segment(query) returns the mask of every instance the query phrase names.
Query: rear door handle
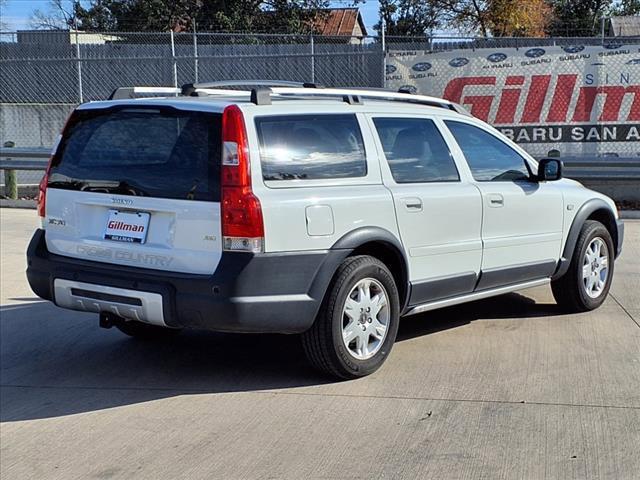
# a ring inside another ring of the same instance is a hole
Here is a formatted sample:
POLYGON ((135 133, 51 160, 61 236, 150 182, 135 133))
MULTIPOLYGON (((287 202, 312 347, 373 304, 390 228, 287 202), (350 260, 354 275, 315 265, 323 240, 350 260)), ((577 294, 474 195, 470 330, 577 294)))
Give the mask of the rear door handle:
POLYGON ((497 194, 493 193, 495 194, 488 194, 489 206, 495 208, 499 208, 504 206, 504 199, 502 195, 501 194, 497 194))
POLYGON ((408 198, 404 198, 402 201, 404 205, 406 210, 413 211, 422 211, 423 206, 422 201, 420 198, 414 197, 410 197, 408 198))

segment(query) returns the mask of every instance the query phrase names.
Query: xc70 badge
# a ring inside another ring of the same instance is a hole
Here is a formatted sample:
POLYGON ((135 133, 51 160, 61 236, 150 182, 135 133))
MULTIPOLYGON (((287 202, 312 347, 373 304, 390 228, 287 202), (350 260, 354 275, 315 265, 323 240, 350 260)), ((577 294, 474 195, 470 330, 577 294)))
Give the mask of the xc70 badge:
POLYGON ((131 205, 133 202, 134 201, 130 199, 126 199, 113 197, 112 196, 111 201, 114 204, 127 205, 131 205))

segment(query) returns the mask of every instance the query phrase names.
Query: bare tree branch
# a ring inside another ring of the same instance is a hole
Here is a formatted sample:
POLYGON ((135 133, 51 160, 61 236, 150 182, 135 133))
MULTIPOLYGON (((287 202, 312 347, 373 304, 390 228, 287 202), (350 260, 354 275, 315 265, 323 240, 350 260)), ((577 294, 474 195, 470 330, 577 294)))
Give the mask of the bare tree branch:
POLYGON ((39 9, 34 10, 31 17, 30 22, 31 28, 38 29, 58 30, 67 29, 75 25, 74 7, 76 2, 73 0, 50 0, 49 10, 45 12, 39 9))

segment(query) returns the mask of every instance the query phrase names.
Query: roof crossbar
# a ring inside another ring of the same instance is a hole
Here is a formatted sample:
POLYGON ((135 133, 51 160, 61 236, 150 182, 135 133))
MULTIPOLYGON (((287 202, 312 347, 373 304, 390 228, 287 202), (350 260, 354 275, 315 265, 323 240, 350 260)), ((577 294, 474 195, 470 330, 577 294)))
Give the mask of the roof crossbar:
POLYGON ((362 105, 363 103, 360 97, 361 96, 356 95, 346 94, 347 95, 343 95, 343 101, 351 105, 362 105))
POLYGON ((271 105, 271 94, 272 92, 270 88, 255 88, 251 90, 250 97, 250 101, 256 105, 271 105))
POLYGON ((271 87, 275 86, 286 87, 311 88, 322 88, 322 86, 314 83, 306 82, 301 82, 282 80, 268 80, 227 80, 201 83, 192 84, 194 83, 184 84, 182 87, 183 94, 187 95, 191 95, 199 90, 207 89, 211 89, 223 87, 271 87))

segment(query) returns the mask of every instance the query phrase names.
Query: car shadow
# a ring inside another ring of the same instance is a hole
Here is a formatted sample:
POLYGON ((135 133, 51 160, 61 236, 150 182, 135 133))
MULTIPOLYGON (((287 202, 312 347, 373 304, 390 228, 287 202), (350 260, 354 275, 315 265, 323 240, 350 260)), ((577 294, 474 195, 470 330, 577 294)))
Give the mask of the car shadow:
MULTIPOLYGON (((54 417, 141 403, 181 395, 256 391, 320 385, 336 381, 314 371, 307 363, 297 336, 230 334, 199 331, 185 331, 168 341, 145 342, 127 337, 116 329, 106 330, 98 328, 97 315, 62 310, 47 302, 38 301, 5 306, 0 309, 0 421, 5 422, 54 417)), ((398 338, 399 342, 436 332, 458 327, 477 320, 503 318, 513 319, 558 314, 555 305, 539 304, 524 295, 508 294, 503 296, 405 318, 401 323, 398 338)))
POLYGON ((485 299, 435 310, 402 318, 396 342, 398 342, 466 325, 476 320, 513 320, 563 315, 561 309, 554 303, 539 303, 534 299, 520 293, 515 292, 485 299))

